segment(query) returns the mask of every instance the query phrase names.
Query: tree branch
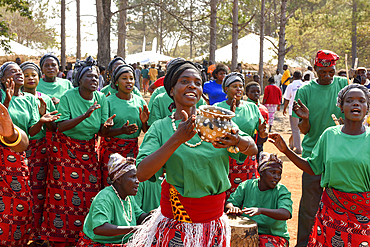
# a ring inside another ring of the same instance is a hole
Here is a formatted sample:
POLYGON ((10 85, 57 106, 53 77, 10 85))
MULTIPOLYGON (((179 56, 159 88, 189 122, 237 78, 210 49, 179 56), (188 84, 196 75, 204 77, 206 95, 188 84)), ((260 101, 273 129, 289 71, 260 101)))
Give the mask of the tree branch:
POLYGON ((111 13, 111 17, 120 12, 127 10, 132 9, 143 6, 148 5, 149 5, 149 4, 145 2, 143 3, 137 4, 129 6, 128 6, 125 8, 123 8, 111 13))
POLYGON ((240 25, 240 29, 239 27, 238 31, 239 32, 245 28, 253 19, 255 16, 255 14, 253 14, 249 20, 243 24, 239 24, 238 23, 238 27, 240 25))

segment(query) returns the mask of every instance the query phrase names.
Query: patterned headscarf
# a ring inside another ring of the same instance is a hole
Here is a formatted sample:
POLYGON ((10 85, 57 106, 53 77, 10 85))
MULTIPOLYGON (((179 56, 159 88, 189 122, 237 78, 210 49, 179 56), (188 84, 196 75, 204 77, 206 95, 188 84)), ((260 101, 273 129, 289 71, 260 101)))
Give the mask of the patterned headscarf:
POLYGON ((180 59, 177 60, 169 63, 167 70, 167 73, 164 79, 164 86, 169 97, 173 99, 173 98, 170 94, 172 86, 173 88, 176 84, 178 79, 183 72, 188 69, 193 69, 198 72, 201 78, 202 78, 200 65, 197 64, 190 61, 187 61, 180 59))
POLYGON ((0 68, 0 79, 3 77, 8 66, 14 64, 18 66, 18 64, 14 62, 10 61, 11 62, 7 62, 3 64, 0 68))
POLYGON ((51 58, 55 59, 58 65, 58 67, 60 66, 60 62, 58 58, 54 55, 50 53, 46 54, 40 59, 40 68, 42 68, 44 63, 47 58, 51 58))
POLYGON ((238 72, 233 72, 225 76, 224 80, 223 78, 222 87, 223 91, 226 93, 225 89, 233 83, 237 81, 243 82, 242 83, 244 87, 245 83, 244 75, 238 72))
POLYGON ((77 60, 75 64, 73 76, 72 75, 73 84, 78 86, 80 81, 82 77, 86 72, 94 67, 98 70, 97 63, 91 56, 90 56, 86 58, 86 60, 81 61, 77 60))
POLYGON ((337 101, 336 105, 339 107, 343 105, 345 97, 349 91, 356 88, 362 90, 364 93, 367 99, 367 104, 368 108, 367 112, 369 111, 370 107, 370 93, 368 89, 364 86, 363 85, 354 83, 346 86, 342 89, 340 90, 338 94, 337 101))
POLYGON ((321 50, 317 52, 315 59, 315 65, 319 67, 328 67, 336 65, 336 61, 339 60, 340 57, 335 53, 331 51, 327 50, 321 50))
POLYGON ((272 154, 265 152, 261 152, 260 155, 258 170, 259 173, 261 173, 265 170, 271 168, 278 168, 282 169, 282 164, 283 164, 282 160, 278 158, 276 154, 272 154))
POLYGON ((133 75, 135 80, 135 75, 134 68, 130 65, 124 64, 122 65, 118 65, 120 66, 116 67, 112 74, 112 78, 111 79, 112 83, 114 83, 114 88, 118 89, 117 88, 117 85, 116 87, 115 83, 118 79, 123 73, 131 72, 133 75))
POLYGON ((42 75, 40 67, 36 64, 32 62, 25 62, 21 64, 20 67, 21 68, 23 72, 27 69, 32 69, 37 72, 37 73, 39 77, 40 80, 42 76, 42 75))
POLYGON ((108 174, 110 175, 114 173, 113 180, 112 178, 112 183, 118 179, 123 175, 129 171, 133 169, 136 169, 136 159, 134 158, 129 157, 125 158, 119 154, 117 153, 112 153, 110 157, 108 164, 108 174))

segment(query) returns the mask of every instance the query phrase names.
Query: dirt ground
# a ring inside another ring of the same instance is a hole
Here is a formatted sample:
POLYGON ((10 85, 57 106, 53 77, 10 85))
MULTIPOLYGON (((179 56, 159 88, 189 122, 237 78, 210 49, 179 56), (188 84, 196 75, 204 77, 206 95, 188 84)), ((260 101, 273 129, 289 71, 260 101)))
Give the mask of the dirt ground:
MULTIPOLYGON (((301 179, 302 171, 297 168, 286 156, 277 150, 273 144, 267 141, 264 145, 264 151, 271 153, 276 153, 283 162, 283 171, 282 176, 281 183, 285 185, 291 193, 293 202, 293 214, 292 218, 288 222, 288 228, 290 235, 290 246, 295 246, 296 242, 298 226, 298 216, 299 204, 301 196, 301 179)), ((272 132, 279 132, 283 136, 285 140, 288 140, 291 134, 291 131, 289 121, 289 117, 282 114, 283 106, 280 111, 275 113, 274 124, 273 122, 272 132)), ((142 134, 139 138, 139 143, 141 144, 144 135, 142 134)), ((143 97, 149 102, 149 96, 147 95, 143 97)), ((301 139, 303 139, 303 135, 301 135, 301 139)))

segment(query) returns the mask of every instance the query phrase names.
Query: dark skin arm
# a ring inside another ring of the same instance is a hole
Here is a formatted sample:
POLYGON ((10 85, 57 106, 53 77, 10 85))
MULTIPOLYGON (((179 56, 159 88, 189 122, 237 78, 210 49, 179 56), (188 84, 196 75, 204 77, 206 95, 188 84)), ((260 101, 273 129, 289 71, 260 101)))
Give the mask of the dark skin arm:
POLYGON ((294 101, 293 106, 293 110, 300 119, 298 126, 300 130, 303 134, 307 134, 308 133, 310 129, 309 116, 309 111, 307 107, 302 103, 300 99, 298 99, 298 102, 294 101))
MULTIPOLYGON (((42 116, 46 114, 47 109, 47 105, 45 101, 40 97, 38 98, 40 101, 39 112, 40 116, 42 116)), ((55 132, 57 129, 57 123, 56 125, 55 121, 51 121, 53 122, 49 122, 45 123, 45 125, 49 131, 50 130, 51 132, 55 132)), ((60 115, 61 114, 57 115, 60 116, 60 115)))
POLYGON ((298 168, 307 173, 310 175, 316 175, 313 171, 310 165, 307 160, 304 159, 299 156, 288 147, 285 142, 283 138, 280 134, 276 133, 271 133, 273 134, 269 134, 269 141, 272 143, 294 163, 298 168))
POLYGON ((279 208, 281 209, 277 209, 257 208, 244 208, 242 211, 239 207, 234 207, 232 203, 228 202, 225 207, 225 210, 226 214, 232 214, 241 215, 244 213, 250 216, 254 216, 262 214, 267 216, 276 220, 287 220, 291 218, 291 215, 289 211, 285 209, 279 208))
POLYGON ((289 104, 289 100, 285 99, 284 104, 283 114, 285 117, 286 113, 286 110, 289 104))
POLYGON ((30 127, 28 131, 30 136, 34 136, 41 131, 41 129, 44 123, 49 123, 53 122, 58 119, 59 119, 61 114, 55 115, 59 111, 52 111, 54 112, 44 114, 37 123, 30 127))

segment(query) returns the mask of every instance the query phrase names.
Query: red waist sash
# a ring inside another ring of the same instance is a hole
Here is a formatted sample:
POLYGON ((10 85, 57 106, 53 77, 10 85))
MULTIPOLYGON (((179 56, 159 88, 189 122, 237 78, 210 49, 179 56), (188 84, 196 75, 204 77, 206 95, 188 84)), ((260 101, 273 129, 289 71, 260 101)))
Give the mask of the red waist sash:
POLYGON ((180 195, 174 187, 166 182, 166 180, 163 180, 162 185, 161 199, 160 201, 161 209, 161 213, 166 217, 171 219, 175 219, 179 221, 195 223, 206 223, 219 218, 223 215, 224 210, 225 196, 225 192, 217 195, 211 195, 199 198, 194 198, 184 197, 180 195), (177 198, 174 202, 173 198, 177 198))

